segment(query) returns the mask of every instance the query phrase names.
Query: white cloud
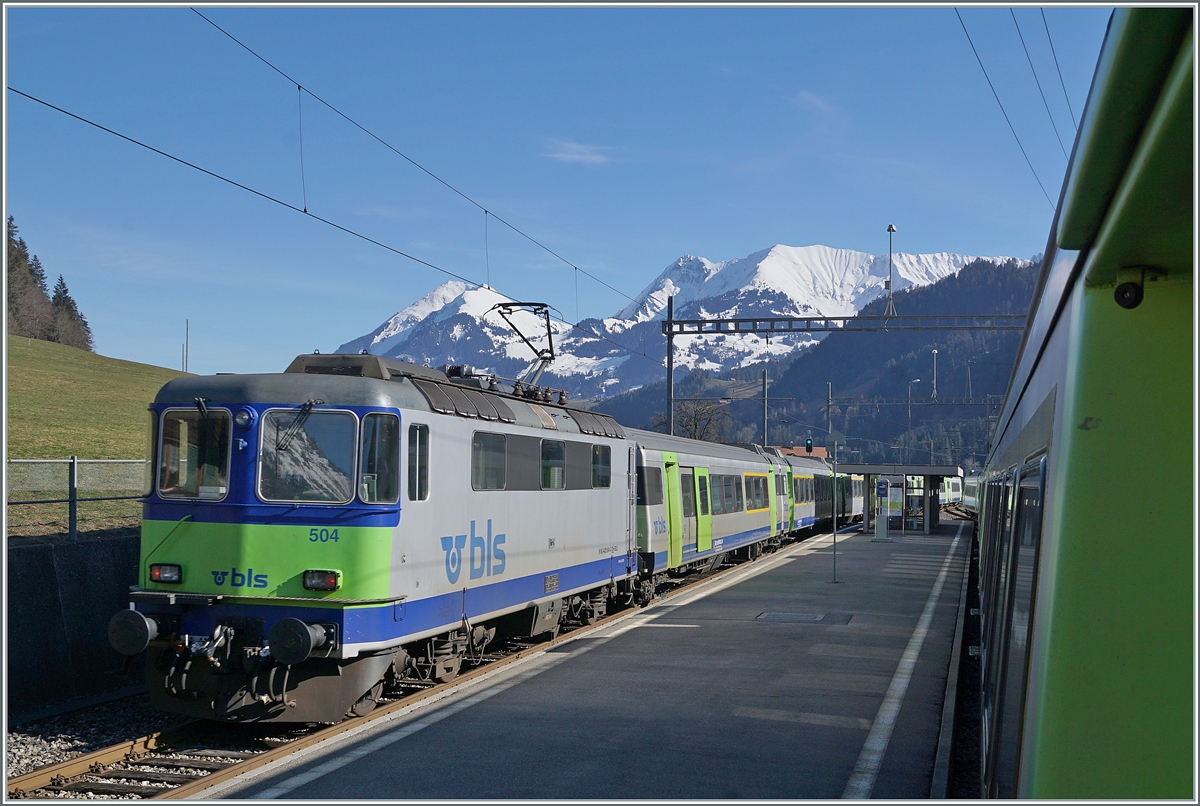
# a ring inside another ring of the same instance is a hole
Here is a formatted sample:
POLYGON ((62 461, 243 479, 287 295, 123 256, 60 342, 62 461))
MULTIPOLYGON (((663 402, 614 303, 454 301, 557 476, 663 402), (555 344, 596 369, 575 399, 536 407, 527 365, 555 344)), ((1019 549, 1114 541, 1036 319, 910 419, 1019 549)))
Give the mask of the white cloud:
POLYGON ((569 141, 551 140, 550 145, 551 151, 543 155, 562 162, 593 165, 607 163, 610 159, 605 152, 610 151, 610 147, 586 145, 569 141))
POLYGON ((831 108, 829 104, 817 95, 806 90, 803 90, 795 97, 795 101, 800 104, 810 106, 822 112, 829 112, 831 108))

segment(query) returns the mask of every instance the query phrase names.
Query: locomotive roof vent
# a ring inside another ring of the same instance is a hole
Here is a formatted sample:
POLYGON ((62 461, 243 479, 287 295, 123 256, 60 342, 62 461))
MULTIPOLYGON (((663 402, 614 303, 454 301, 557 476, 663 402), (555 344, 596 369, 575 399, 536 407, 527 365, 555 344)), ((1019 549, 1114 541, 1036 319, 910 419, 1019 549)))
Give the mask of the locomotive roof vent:
POLYGON ((364 377, 388 380, 394 377, 421 378, 434 381, 446 382, 447 378, 444 372, 427 367, 423 367, 410 363, 368 354, 303 354, 296 357, 284 372, 289 373, 337 375, 352 377, 364 377))

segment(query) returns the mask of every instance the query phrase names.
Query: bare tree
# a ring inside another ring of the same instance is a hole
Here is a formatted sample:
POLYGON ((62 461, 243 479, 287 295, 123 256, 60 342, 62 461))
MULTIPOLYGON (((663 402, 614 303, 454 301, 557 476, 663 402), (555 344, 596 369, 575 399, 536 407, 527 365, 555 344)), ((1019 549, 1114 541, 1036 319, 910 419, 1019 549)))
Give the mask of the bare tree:
MULTIPOLYGON (((720 442, 723 431, 730 424, 730 416, 725 406, 717 401, 694 399, 684 399, 675 401, 675 431, 676 435, 698 440, 713 442, 720 442)), ((650 423, 652 429, 666 432, 667 420, 664 411, 653 414, 650 423)))

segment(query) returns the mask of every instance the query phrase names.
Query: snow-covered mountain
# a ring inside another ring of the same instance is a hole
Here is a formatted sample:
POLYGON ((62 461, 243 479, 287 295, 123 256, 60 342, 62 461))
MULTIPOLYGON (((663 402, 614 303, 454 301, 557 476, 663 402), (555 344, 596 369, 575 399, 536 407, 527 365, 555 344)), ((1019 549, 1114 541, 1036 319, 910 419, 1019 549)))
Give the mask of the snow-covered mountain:
MULTIPOLYGON (((671 264, 626 307, 605 320, 589 319, 575 325, 553 322, 556 358, 541 383, 568 389, 574 398, 607 397, 662 378, 665 341, 660 329, 669 296, 674 295, 675 318, 783 316, 851 316, 884 293, 889 257, 817 245, 801 247, 778 245, 742 258, 717 263, 687 254, 671 264)), ((464 363, 506 377, 519 377, 532 362, 532 352, 496 313, 487 312, 508 298, 487 287, 474 288, 460 281, 449 281, 390 318, 375 330, 339 347, 337 353, 362 351, 434 366, 464 363)), ((758 336, 717 335, 704 338, 676 338, 675 366, 713 370, 751 364, 769 355, 783 355, 815 342, 812 336, 776 336, 768 344, 758 336)), ((933 283, 957 272, 977 257, 947 253, 919 254, 895 253, 893 257, 895 291, 933 283)), ((541 347, 544 343, 544 322, 528 313, 518 313, 513 321, 541 347)), ((1010 258, 985 258, 999 263, 1010 258)))

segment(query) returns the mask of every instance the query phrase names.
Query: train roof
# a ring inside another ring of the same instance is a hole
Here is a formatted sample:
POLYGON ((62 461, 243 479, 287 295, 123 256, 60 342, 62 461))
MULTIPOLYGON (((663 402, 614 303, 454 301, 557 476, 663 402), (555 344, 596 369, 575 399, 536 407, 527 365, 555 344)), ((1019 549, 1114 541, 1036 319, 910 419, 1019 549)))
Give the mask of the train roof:
POLYGON ((330 406, 393 407, 490 422, 499 422, 545 430, 625 439, 625 430, 609 415, 587 411, 544 399, 530 399, 485 388, 477 377, 452 377, 441 371, 371 355, 314 354, 298 356, 283 373, 186 376, 172 380, 159 390, 155 403, 193 405, 198 397, 216 404, 254 403, 272 405, 302 405, 314 399, 330 406))
POLYGON ((630 428, 626 430, 629 438, 635 440, 640 446, 656 450, 703 454, 707 456, 726 458, 743 461, 756 461, 766 464, 767 458, 755 452, 744 448, 726 444, 695 440, 684 437, 668 435, 662 433, 630 428))

